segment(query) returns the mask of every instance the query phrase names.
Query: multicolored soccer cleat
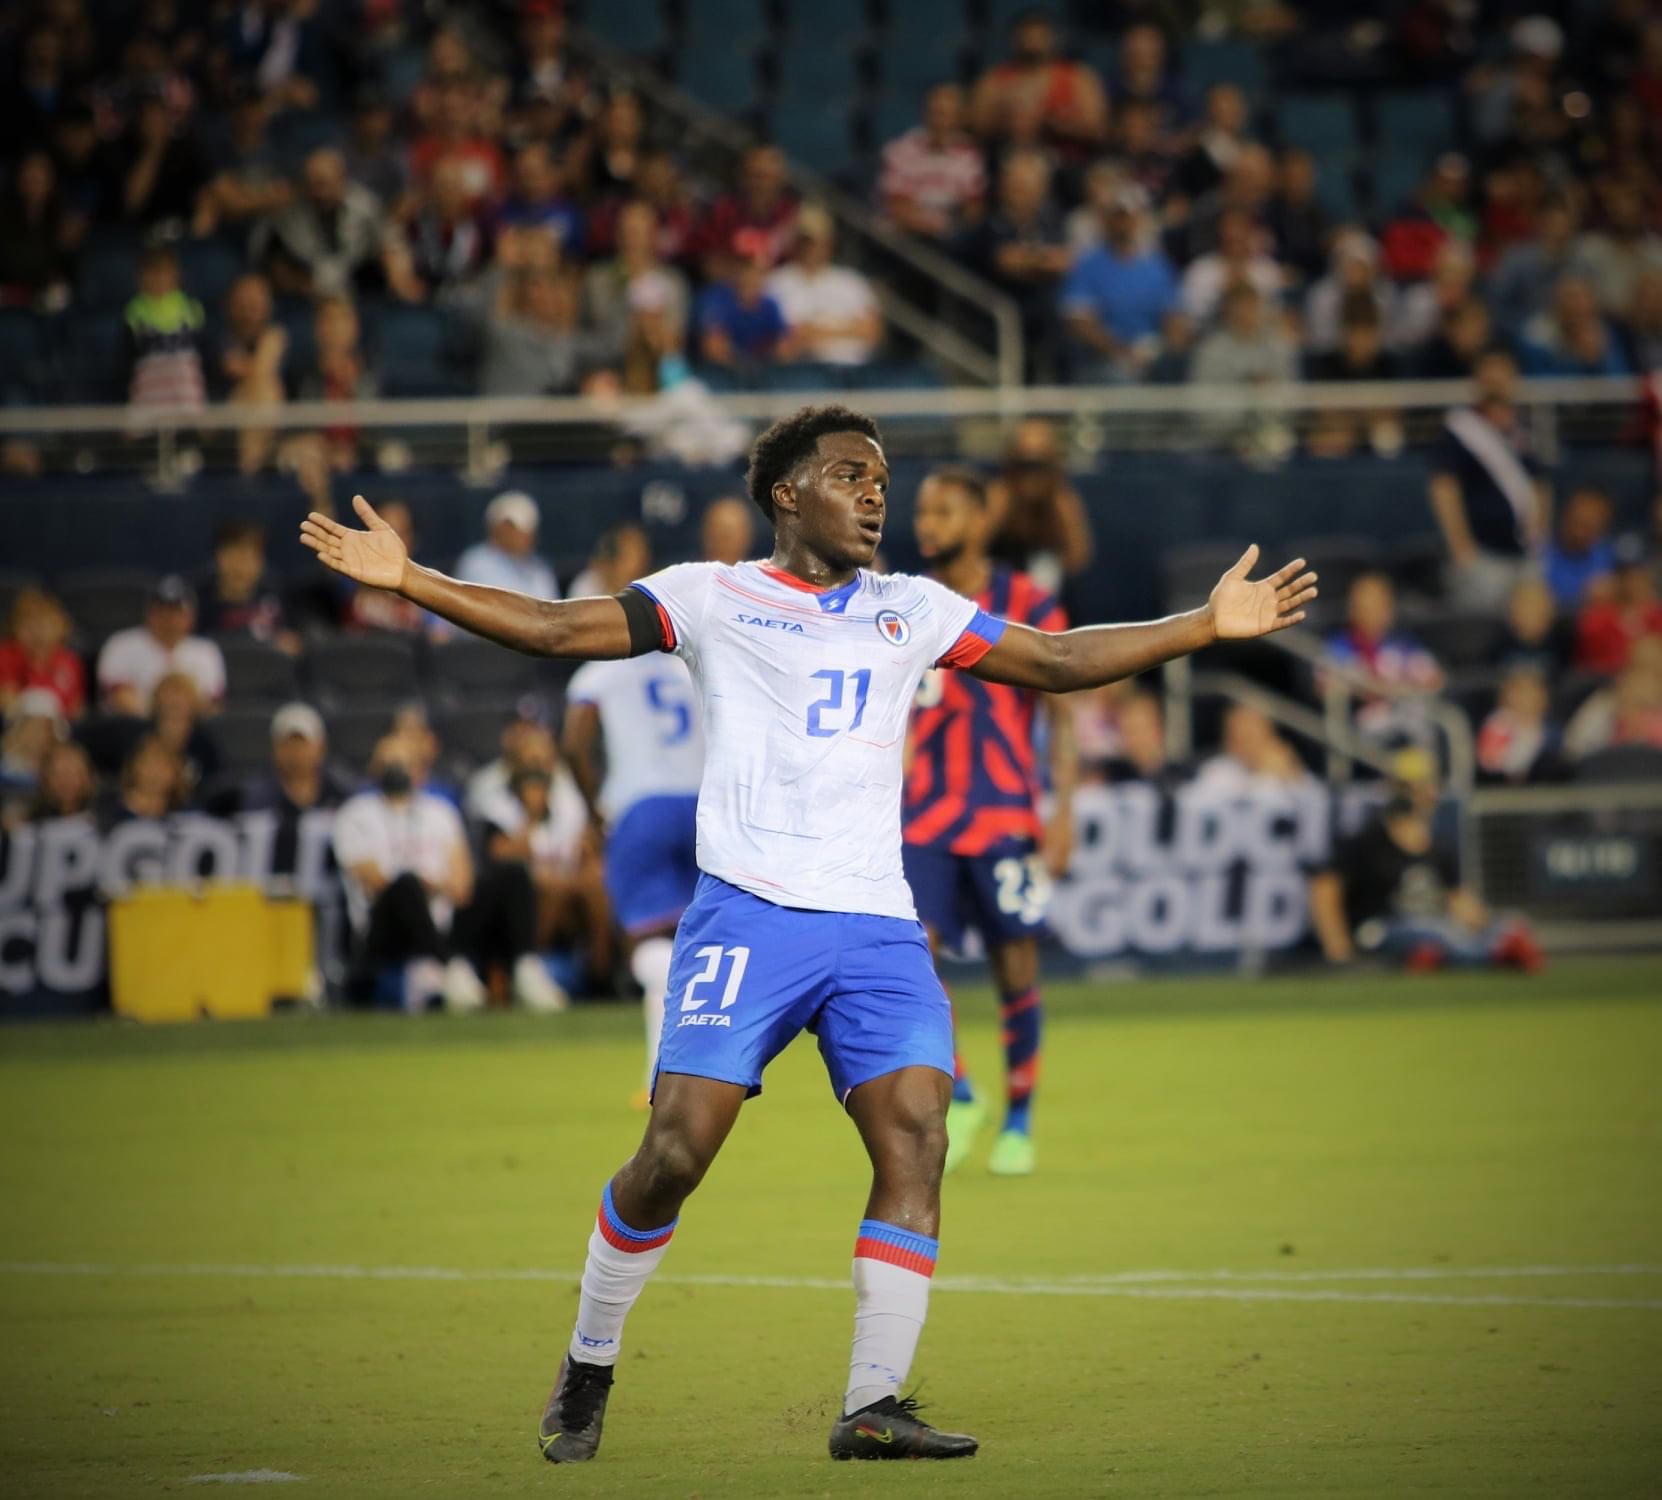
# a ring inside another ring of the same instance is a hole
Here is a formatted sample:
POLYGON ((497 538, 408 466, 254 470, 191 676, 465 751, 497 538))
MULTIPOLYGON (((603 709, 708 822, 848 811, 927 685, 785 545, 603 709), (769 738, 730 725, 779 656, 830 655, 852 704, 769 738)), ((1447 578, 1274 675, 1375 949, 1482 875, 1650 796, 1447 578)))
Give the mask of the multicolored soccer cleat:
POLYGON ((831 1431, 829 1453, 836 1460, 941 1459, 973 1456, 978 1450, 978 1440, 968 1435, 938 1431, 916 1417, 920 1405, 911 1397, 897 1398, 890 1396, 855 1413, 841 1417, 831 1431))
POLYGON ((574 1361, 568 1355, 562 1360, 556 1382, 539 1425, 538 1440, 543 1457, 553 1463, 581 1462, 594 1458, 599 1446, 606 1406, 613 1380, 613 1368, 574 1361))

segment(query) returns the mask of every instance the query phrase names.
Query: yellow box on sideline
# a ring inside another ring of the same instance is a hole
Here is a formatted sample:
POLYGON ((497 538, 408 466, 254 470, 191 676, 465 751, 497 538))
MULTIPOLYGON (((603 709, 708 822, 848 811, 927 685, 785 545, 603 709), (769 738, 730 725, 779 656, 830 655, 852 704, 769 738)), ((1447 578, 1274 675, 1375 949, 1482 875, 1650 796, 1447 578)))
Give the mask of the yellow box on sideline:
POLYGON ((199 892, 175 887, 142 887, 112 902, 108 911, 111 1004, 117 1015, 150 1022, 250 1018, 268 1015, 274 999, 306 995, 314 963, 313 925, 309 906, 297 900, 271 898, 254 885, 210 885, 199 892))

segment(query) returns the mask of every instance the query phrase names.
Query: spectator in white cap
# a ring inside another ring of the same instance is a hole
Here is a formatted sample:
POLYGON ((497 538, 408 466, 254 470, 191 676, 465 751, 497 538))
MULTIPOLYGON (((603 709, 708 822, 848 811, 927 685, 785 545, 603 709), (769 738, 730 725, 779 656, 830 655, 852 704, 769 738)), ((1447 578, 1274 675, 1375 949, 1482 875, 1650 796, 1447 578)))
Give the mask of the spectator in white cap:
POLYGON ((66 737, 67 727, 58 697, 49 689, 34 686, 20 693, 7 716, 4 735, 0 737, 0 826, 8 825, 15 816, 21 816, 26 800, 36 791, 44 761, 52 746, 66 737))
POLYGON ((225 693, 225 664, 218 645, 193 633, 196 617, 196 596, 188 583, 176 574, 160 578, 150 595, 143 623, 112 635, 99 654, 96 673, 100 696, 111 713, 141 717, 149 715, 155 685, 172 673, 184 673, 196 682, 204 709, 216 708, 225 693))
POLYGON ((541 512, 532 497, 521 491, 507 491, 495 497, 485 510, 486 540, 467 549, 457 561, 456 576, 466 582, 517 591, 542 599, 557 599, 561 596, 552 567, 535 552, 541 512))
POLYGON ((245 788, 239 802, 242 812, 274 814, 276 821, 270 870, 275 875, 295 876, 300 867, 300 823, 306 813, 340 807, 353 789, 327 765, 327 739, 324 721, 315 708, 297 700, 279 707, 271 722, 271 766, 245 788))
POLYGON ((1305 347, 1309 353, 1319 355, 1337 351, 1341 341, 1342 323, 1341 310, 1348 299, 1364 296, 1373 301, 1379 325, 1389 328, 1394 322, 1396 293, 1389 279, 1380 274, 1378 244, 1364 231, 1352 228, 1343 230, 1334 236, 1327 273, 1311 284, 1305 299, 1305 347))

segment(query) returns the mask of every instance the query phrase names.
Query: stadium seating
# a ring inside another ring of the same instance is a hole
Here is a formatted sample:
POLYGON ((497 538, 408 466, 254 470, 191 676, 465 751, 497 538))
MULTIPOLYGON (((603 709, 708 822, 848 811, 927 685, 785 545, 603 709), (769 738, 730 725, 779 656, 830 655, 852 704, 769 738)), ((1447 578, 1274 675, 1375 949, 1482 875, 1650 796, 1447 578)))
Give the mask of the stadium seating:
POLYGON ((1350 95, 1341 93, 1290 94, 1279 99, 1274 106, 1273 115, 1279 139, 1284 146, 1297 146, 1326 155, 1356 151, 1361 143, 1355 106, 1350 95))
POLYGON ((1499 647, 1504 633, 1503 623, 1492 615, 1462 612, 1440 612, 1412 619, 1412 628, 1433 656, 1448 668, 1481 666, 1492 658, 1499 647))
POLYGON ((80 256, 76 274, 75 297, 77 306, 85 310, 120 309, 137 291, 137 251, 130 239, 119 231, 105 231, 92 236, 80 256))
POLYGON ((662 50, 666 40, 665 16, 661 0, 589 0, 584 9, 584 22, 599 36, 614 46, 636 53, 651 54, 662 50))
POLYGON ((1251 103, 1256 104, 1265 93, 1268 83, 1268 74, 1260 49, 1249 43, 1231 38, 1191 41, 1183 50, 1182 76, 1187 87, 1197 96, 1216 83, 1231 83, 1240 88, 1251 103))
POLYGON ((212 313, 216 314, 220 311, 230 285, 245 268, 245 259, 238 249, 217 238, 186 239, 181 243, 179 251, 181 279, 184 286, 212 313))
POLYGON ((751 34, 701 36, 677 54, 677 80, 681 87, 711 108, 733 114, 746 115, 757 105, 759 91, 757 53, 758 39, 751 34))
POLYGON ((374 330, 378 361, 383 373, 383 389, 389 397, 422 397, 468 394, 469 385, 448 363, 452 337, 445 314, 429 307, 391 303, 377 317, 374 330))
POLYGON ((1662 750, 1643 745, 1628 745, 1609 748, 1586 756, 1576 765, 1575 780, 1584 783, 1611 783, 1656 782, 1662 779, 1662 750))
POLYGON ((788 154, 812 169, 827 175, 835 175, 847 167, 854 154, 850 119, 847 114, 833 106, 818 105, 809 109, 795 108, 783 100, 773 111, 769 136, 788 154))
POLYGON ((418 696, 421 688, 417 644, 407 637, 396 635, 339 635, 309 654, 310 673, 314 689, 334 707, 361 705, 389 707, 418 696))
POLYGON ((1212 541, 1170 548, 1165 554, 1162 565, 1165 599, 1168 607, 1175 610, 1193 607, 1205 601, 1221 574, 1238 559, 1247 543, 1232 541, 1212 541))
POLYGON ((110 635, 141 623, 155 579, 148 573, 126 569, 102 569, 67 573, 56 579, 56 592, 74 622, 77 639, 88 652, 96 651, 110 635))
POLYGON ((1442 90, 1384 90, 1374 100, 1374 134, 1381 144, 1418 152, 1428 156, 1452 146, 1457 135, 1454 108, 1449 95, 1442 90))
POLYGON ((461 636, 430 647, 428 677, 436 694, 446 700, 463 703, 482 698, 507 699, 533 690, 536 685, 536 663, 530 658, 479 638, 461 636))
POLYGON ((123 400, 125 393, 123 385, 127 359, 125 327, 119 307, 92 310, 74 309, 63 316, 58 358, 61 396, 68 402, 93 404, 123 400))
POLYGON ((438 711, 432 719, 433 727, 447 756, 456 757, 473 764, 484 764, 496 758, 500 752, 500 739, 503 728, 515 717, 517 700, 509 697, 474 702, 464 710, 438 711))
POLYGON ((1410 201, 1424 179, 1432 155, 1422 148, 1413 146, 1402 147, 1386 142, 1377 149, 1371 161, 1371 199, 1375 216, 1382 220, 1391 216, 1410 201))
POLYGON ((223 755, 225 775, 234 778, 266 768, 270 762, 271 708, 263 705, 246 705, 232 702, 213 720, 212 733, 223 755))
MULTIPOLYGON (((927 7, 903 8, 891 18, 887 39, 877 55, 878 70, 888 88, 918 95, 933 83, 962 80, 969 40, 958 28, 931 15, 927 7)), ((921 107, 921 98, 914 99, 914 120, 921 107)))
POLYGON ((358 772, 367 767, 377 742, 386 734, 390 726, 391 712, 389 706, 353 704, 331 708, 327 714, 329 759, 334 763, 358 772))
POLYGON ((49 346, 46 330, 40 318, 32 311, 20 308, 0 308, 0 406, 27 405, 38 401, 49 380, 49 346))
POLYGON ((228 689, 228 701, 247 706, 277 705, 295 698, 299 692, 299 676, 294 658, 271 646, 254 640, 233 637, 221 639, 219 643, 225 661, 228 689))

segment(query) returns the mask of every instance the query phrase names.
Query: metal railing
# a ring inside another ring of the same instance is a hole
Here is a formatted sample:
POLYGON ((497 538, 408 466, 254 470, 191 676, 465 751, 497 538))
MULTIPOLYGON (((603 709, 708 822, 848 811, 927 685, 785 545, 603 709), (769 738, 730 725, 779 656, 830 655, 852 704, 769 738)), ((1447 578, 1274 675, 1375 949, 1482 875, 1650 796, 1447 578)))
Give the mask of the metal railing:
MULTIPOLYGON (((134 408, 123 405, 0 408, 0 440, 16 437, 35 446, 47 471, 139 473, 164 490, 181 488, 197 469, 234 467, 237 431, 309 432, 349 426, 361 432, 359 470, 396 473, 413 466, 463 471, 471 482, 486 484, 508 463, 612 461, 617 440, 627 438, 653 453, 655 426, 697 424, 703 412, 759 427, 808 403, 851 402, 885 424, 886 443, 893 456, 997 462, 1012 422, 1031 415, 1053 420, 1064 433, 1063 461, 1075 473, 1088 473, 1118 455, 1234 452, 1248 467, 1274 468, 1277 458, 1231 440, 1219 427, 1234 416, 1262 428, 1265 417, 1290 435, 1283 457, 1345 412, 1358 428, 1381 410, 1397 417, 1408 452, 1441 440, 1447 408, 1472 398, 1468 382, 1302 383, 1267 387, 1212 386, 1102 387, 1062 386, 700 393, 689 411, 684 392, 640 396, 490 397, 287 403, 267 406, 218 403, 199 408, 134 408)), ((1586 442, 1630 441, 1636 429, 1640 384, 1631 378, 1597 378, 1526 382, 1519 391, 1519 409, 1535 432, 1537 452, 1549 460, 1560 435, 1586 442)))
POLYGON ((1193 750, 1193 699, 1198 695, 1219 695, 1257 708, 1276 724, 1324 748, 1326 777, 1334 785, 1350 780, 1356 762, 1388 776, 1392 766, 1393 751, 1354 729, 1351 707, 1357 698, 1388 698, 1411 703, 1437 731, 1442 742, 1447 783, 1451 791, 1463 797, 1472 793, 1476 779, 1475 745, 1471 727, 1464 713, 1455 705, 1427 691, 1381 682, 1368 674, 1329 660, 1319 641, 1290 632, 1264 637, 1255 644, 1280 650, 1314 672, 1321 711, 1236 672, 1196 668, 1191 658, 1178 658, 1163 664, 1162 675, 1167 735, 1174 756, 1185 759, 1193 750))
POLYGON ((1662 946, 1662 906, 1656 899, 1658 856, 1662 854, 1662 784, 1627 782, 1619 784, 1581 783, 1565 786, 1486 787, 1478 789, 1461 804, 1461 866, 1474 890, 1491 908, 1528 910, 1543 941, 1554 950, 1609 950, 1618 946, 1662 946), (1542 867, 1551 865, 1554 843, 1565 844, 1574 856, 1613 850, 1626 865, 1612 882, 1603 870, 1579 893, 1561 883, 1556 891, 1542 888, 1542 867))
MULTIPOLYGON (((735 392, 710 396, 713 408, 739 418, 770 419, 807 403, 854 400, 874 417, 961 420, 1037 416, 1065 419, 1114 415, 1186 419, 1202 413, 1298 415, 1329 412, 1443 412, 1472 398, 1473 386, 1466 380, 1308 383, 1261 386, 1216 385, 1144 386, 1020 386, 1010 391, 975 388, 735 392)), ((0 408, 0 433, 100 431, 152 432, 165 427, 228 430, 251 428, 300 429, 348 424, 360 427, 432 425, 465 426, 565 425, 620 421, 630 413, 650 410, 658 395, 601 398, 585 396, 459 397, 242 405, 215 402, 198 408, 123 405, 15 407, 0 408)), ((1525 382, 1519 389, 1516 405, 1531 418, 1555 408, 1632 408, 1641 398, 1640 382, 1632 377, 1584 377, 1525 382)))
POLYGON ((1475 745, 1469 721, 1462 709, 1426 689, 1383 681, 1362 670, 1332 661, 1317 640, 1290 632, 1265 638, 1263 643, 1293 656, 1314 671, 1317 691, 1323 705, 1322 718, 1329 780, 1342 782, 1350 778, 1353 761, 1376 762, 1356 753, 1356 743, 1368 743, 1352 731, 1352 708, 1358 699, 1383 698, 1410 705, 1434 727, 1441 738, 1448 784, 1457 794, 1470 794, 1476 779, 1475 745))

